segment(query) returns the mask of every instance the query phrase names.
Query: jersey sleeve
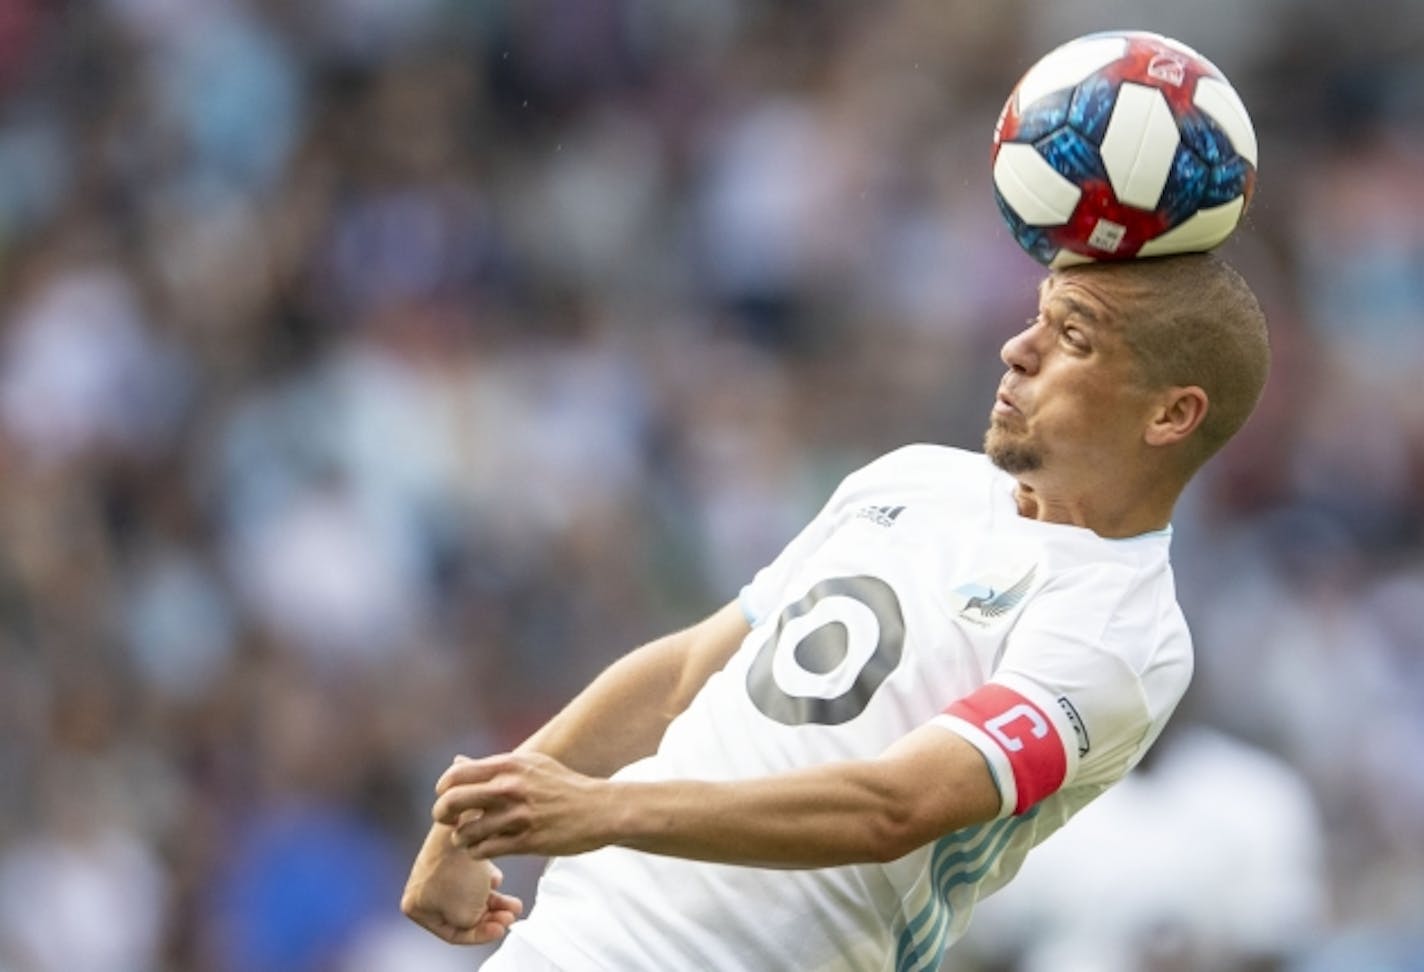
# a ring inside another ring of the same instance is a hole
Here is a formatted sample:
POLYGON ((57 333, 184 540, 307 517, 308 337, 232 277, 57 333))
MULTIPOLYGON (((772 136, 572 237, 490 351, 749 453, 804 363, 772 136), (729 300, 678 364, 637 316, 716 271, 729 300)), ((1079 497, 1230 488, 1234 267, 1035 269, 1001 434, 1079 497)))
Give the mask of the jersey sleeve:
POLYGON ((1137 763, 1161 731, 1184 692, 1191 673, 1190 641, 1174 607, 1161 613, 1151 593, 1114 599, 1110 584, 1081 590, 1065 589, 1045 593, 1040 603, 1031 605, 1010 637, 1001 664, 986 685, 951 704, 934 722, 964 737, 982 753, 1001 792, 1000 816, 1019 815, 1057 791, 1072 786, 1107 788, 1137 763))

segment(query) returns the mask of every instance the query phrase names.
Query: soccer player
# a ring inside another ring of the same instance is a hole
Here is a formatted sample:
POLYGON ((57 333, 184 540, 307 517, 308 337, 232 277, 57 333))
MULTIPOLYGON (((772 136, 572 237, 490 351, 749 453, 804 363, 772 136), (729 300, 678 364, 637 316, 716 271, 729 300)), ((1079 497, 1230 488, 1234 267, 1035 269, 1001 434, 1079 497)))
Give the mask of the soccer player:
POLYGON ((1261 394, 1269 361, 1264 317, 1246 282, 1217 255, 1197 254, 1055 270, 1041 283, 1038 316, 1002 347, 1003 375, 981 454, 930 445, 904 446, 849 475, 810 524, 726 606, 695 626, 644 646, 614 664, 514 753, 456 762, 438 780, 432 831, 416 860, 401 906, 409 916, 450 942, 486 942, 510 934, 485 970, 726 970, 932 970, 965 929, 976 901, 1012 878, 1028 851, 1134 766, 1157 737, 1188 684, 1193 658, 1169 563, 1172 508, 1191 476, 1244 422, 1261 394), (521 853, 553 856, 529 918, 516 922, 522 904, 498 891, 493 858, 521 853))

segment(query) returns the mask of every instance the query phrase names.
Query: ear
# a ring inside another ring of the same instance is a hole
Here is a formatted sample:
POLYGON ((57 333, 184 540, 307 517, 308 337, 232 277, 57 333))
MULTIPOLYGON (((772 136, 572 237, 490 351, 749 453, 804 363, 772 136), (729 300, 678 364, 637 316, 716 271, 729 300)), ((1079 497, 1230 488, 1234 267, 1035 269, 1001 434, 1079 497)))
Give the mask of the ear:
POLYGON ((1198 386, 1168 387, 1162 394, 1144 433, 1146 444, 1154 446, 1168 446, 1184 441, 1198 428, 1206 416, 1209 406, 1209 400, 1205 391, 1198 386))

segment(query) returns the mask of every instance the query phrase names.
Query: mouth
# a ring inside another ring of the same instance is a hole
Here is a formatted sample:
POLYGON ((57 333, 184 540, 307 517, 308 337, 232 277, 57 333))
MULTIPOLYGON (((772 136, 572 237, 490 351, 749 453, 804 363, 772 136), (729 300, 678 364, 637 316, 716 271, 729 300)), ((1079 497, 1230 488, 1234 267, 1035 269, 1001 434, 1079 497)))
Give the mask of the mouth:
POLYGON ((992 414, 996 415, 1011 416, 1020 416, 1023 414, 1016 404, 1006 393, 1001 390, 997 395, 992 410, 992 414))

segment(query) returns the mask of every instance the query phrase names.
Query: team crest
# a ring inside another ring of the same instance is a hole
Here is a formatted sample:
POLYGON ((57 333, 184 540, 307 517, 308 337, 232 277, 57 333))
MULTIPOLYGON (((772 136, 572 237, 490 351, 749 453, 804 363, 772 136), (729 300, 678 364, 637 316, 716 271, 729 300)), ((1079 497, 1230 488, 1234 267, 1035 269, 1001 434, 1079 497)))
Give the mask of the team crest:
POLYGON ((1025 571, 1010 573, 995 572, 986 574, 954 589, 952 594, 962 602, 958 610, 958 618, 985 628, 1008 616, 1024 600, 1032 586, 1037 570, 1037 564, 1030 564, 1025 571))

